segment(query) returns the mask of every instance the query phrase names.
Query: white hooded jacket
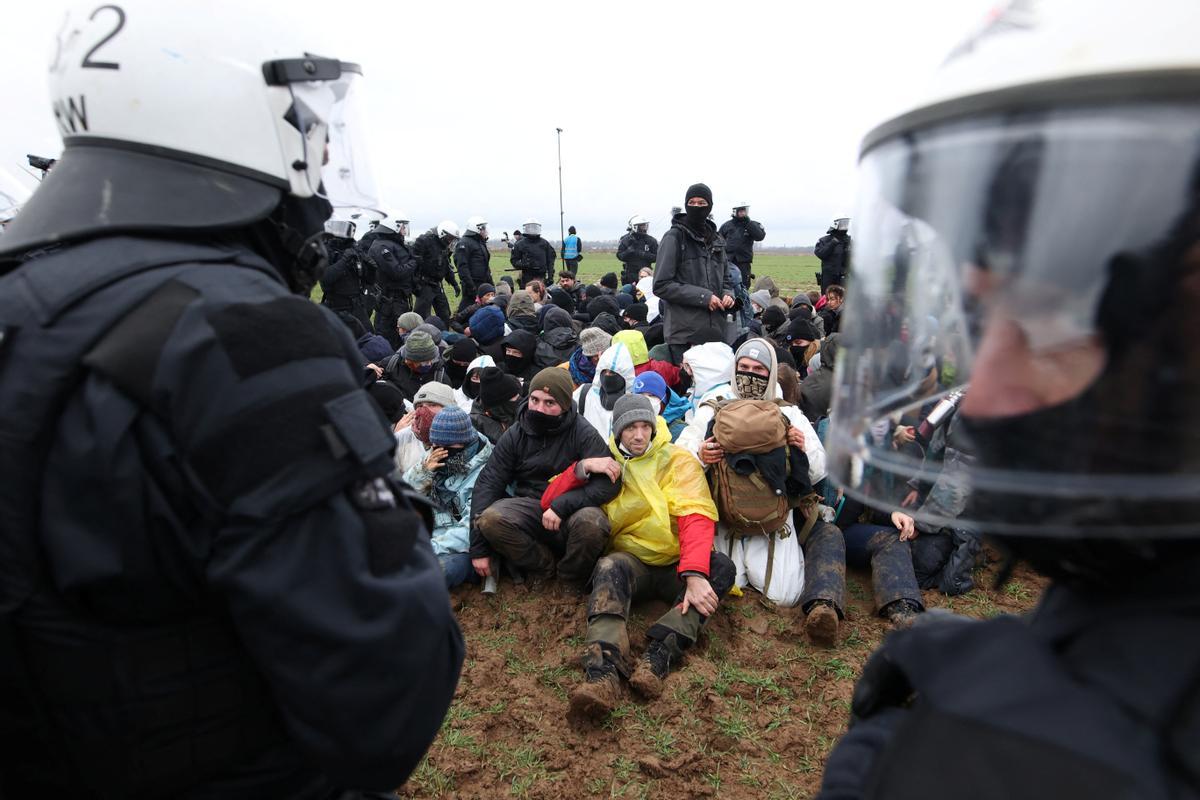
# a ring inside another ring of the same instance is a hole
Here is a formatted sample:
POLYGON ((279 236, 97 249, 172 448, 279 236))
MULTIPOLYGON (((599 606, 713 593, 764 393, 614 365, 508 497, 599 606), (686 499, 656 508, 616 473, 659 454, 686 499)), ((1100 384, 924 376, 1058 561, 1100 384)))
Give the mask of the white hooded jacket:
POLYGON ((592 424, 605 440, 609 437, 612 419, 612 411, 604 407, 600 385, 602 374, 606 369, 620 374, 625 380, 625 394, 629 393, 632 389, 636 375, 630 351, 624 343, 619 342, 612 345, 602 353, 597 363, 594 382, 577 388, 573 398, 577 409, 582 408, 582 414, 587 421, 592 424), (588 396, 585 401, 583 397, 586 388, 588 396))
POLYGON ((649 276, 639 280, 636 285, 637 290, 641 292, 648 310, 647 319, 647 323, 653 323, 659 316, 659 298, 653 292, 653 276, 649 276))
MULTIPOLYGON (((466 385, 474 371, 489 367, 495 366, 495 361, 490 355, 481 355, 471 361, 464 376, 463 385, 466 385)), ((456 405, 468 415, 472 412, 474 400, 466 395, 464 391, 460 388, 455 388, 454 394, 456 405)))

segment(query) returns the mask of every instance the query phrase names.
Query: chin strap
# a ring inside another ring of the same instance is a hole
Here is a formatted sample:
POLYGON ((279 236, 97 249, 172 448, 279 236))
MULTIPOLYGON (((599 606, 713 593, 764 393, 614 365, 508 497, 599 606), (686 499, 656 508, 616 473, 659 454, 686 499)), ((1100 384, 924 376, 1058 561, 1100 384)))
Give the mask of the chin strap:
POLYGON ((282 270, 291 292, 305 296, 309 295, 328 265, 328 254, 324 241, 323 232, 317 232, 307 238, 286 223, 276 220, 274 224, 283 250, 289 260, 287 267, 282 270))

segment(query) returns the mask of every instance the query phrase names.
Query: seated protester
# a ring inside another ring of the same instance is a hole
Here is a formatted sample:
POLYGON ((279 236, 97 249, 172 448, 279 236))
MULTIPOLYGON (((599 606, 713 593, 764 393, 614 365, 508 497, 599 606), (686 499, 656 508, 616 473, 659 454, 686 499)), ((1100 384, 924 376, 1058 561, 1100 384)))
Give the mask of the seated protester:
POLYGON ((581 416, 591 424, 601 436, 607 436, 611 429, 612 411, 618 399, 631 391, 635 375, 628 347, 616 341, 601 355, 597 363, 595 380, 590 384, 585 384, 575 389, 574 396, 575 406, 581 416))
MULTIPOLYGON (((636 302, 630 292, 626 292, 624 286, 615 296, 623 318, 625 310, 636 302)), ((632 291, 632 286, 628 288, 632 291)))
POLYGON ((653 274, 639 279, 636 286, 635 299, 647 305, 647 324, 661 323, 659 299, 653 292, 653 274))
POLYGON ((635 378, 632 391, 634 394, 643 395, 651 399, 654 404, 657 414, 663 418, 667 425, 673 443, 687 426, 686 415, 693 409, 689 401, 677 395, 667 385, 660 374, 656 372, 645 372, 635 378))
POLYGON ((579 335, 580 345, 568 360, 566 366, 569 370, 575 387, 594 382, 596 366, 601 354, 610 347, 612 338, 609 334, 597 328, 585 328, 579 335))
POLYGON ((415 465, 424 461, 428 454, 429 444, 429 432, 433 419, 443 408, 455 406, 453 391, 448 385, 432 382, 421 387, 413 402, 414 409, 398 421, 394 427, 396 442, 396 449, 394 455, 397 477, 415 465))
POLYGON ((528 292, 533 301, 535 313, 547 302, 547 296, 545 284, 540 280, 535 279, 527 283, 524 290, 528 292))
POLYGON ((576 300, 577 311, 587 313, 589 317, 594 316, 590 309, 590 302, 604 295, 599 286, 593 284, 582 287, 579 295, 576 300))
POLYGON ((834 377, 834 369, 836 362, 839 344, 839 335, 835 333, 826 338, 821 345, 821 358, 819 368, 807 376, 802 383, 800 407, 810 421, 815 426, 819 420, 828 417, 831 409, 834 377))
POLYGON ((782 343, 789 322, 786 313, 776 307, 772 306, 765 310, 762 317, 763 335, 778 344, 782 343))
POLYGON ((545 308, 546 313, 543 318, 543 330, 536 347, 534 363, 540 368, 557 366, 566 362, 579 346, 579 339, 569 315, 565 311, 553 304, 548 304, 545 308))
POLYGON ((769 293, 766 289, 753 292, 749 296, 751 307, 752 317, 761 319, 762 315, 771 304, 771 298, 769 293))
POLYGON ((606 313, 612 316, 614 320, 618 320, 622 317, 620 306, 615 297, 610 294, 605 294, 597 297, 588 303, 587 312, 591 317, 594 320, 602 314, 606 313))
POLYGON ((428 333, 414 330, 407 337, 399 352, 393 355, 384 366, 382 378, 391 382, 402 392, 410 403, 422 386, 432 382, 444 382, 445 375, 441 353, 428 333))
POLYGON ((633 302, 626 306, 622 312, 622 321, 630 330, 638 330, 645 335, 645 330, 650 327, 647 323, 648 308, 644 302, 633 302))
POLYGON ((474 340, 465 337, 460 339, 450 346, 444 355, 446 382, 456 390, 460 390, 471 362, 478 357, 478 347, 474 340))
MULTIPOLYGON (((559 272, 558 288, 568 295, 572 303, 572 308, 563 307, 570 313, 574 313, 575 307, 581 302, 582 287, 578 284, 575 273, 571 271, 565 270, 559 272)), ((553 290, 551 290, 551 295, 553 298, 553 290)))
POLYGON ((772 277, 766 276, 757 280, 754 288, 755 292, 766 290, 770 299, 768 306, 777 308, 786 316, 790 309, 787 302, 782 299, 778 288, 772 277))
MULTIPOLYGON (((747 536, 739 540, 723 522, 717 533, 718 549, 731 554, 738 571, 738 585, 749 584, 780 605, 792 605, 803 600, 801 591, 807 591, 804 563, 798 550, 780 551, 780 547, 797 548, 797 536, 773 533, 765 536, 747 536), (779 573, 788 564, 794 565, 800 574, 779 573), (759 571, 762 564, 770 565, 773 572, 759 571)), ((751 399, 778 402, 777 363, 773 346, 765 339, 750 339, 735 352, 732 369, 728 377, 732 386, 731 399, 751 399)), ((812 426, 796 406, 780 405, 779 410, 788 423, 785 434, 787 445, 802 452, 808 468, 807 474, 788 479, 802 482, 809 493, 826 477, 825 451, 812 426)), ((717 403, 705 402, 696 406, 692 421, 679 439, 679 444, 697 456, 706 468, 725 459, 726 455, 721 445, 708 430, 717 413, 717 403)), ((804 556, 815 563, 815 570, 840 569, 844 581, 844 557, 842 549, 826 541, 836 538, 839 546, 841 533, 836 527, 818 520, 813 527, 804 548, 804 556), (816 555, 809 556, 809 550, 816 543, 816 555)))
POLYGON ((614 315, 606 311, 593 318, 591 325, 604 331, 611 336, 615 336, 619 332, 624 329, 622 325, 614 315))
POLYGON ((838 332, 842 308, 845 296, 845 290, 841 285, 834 284, 826 287, 824 295, 825 303, 818 313, 824 322, 825 336, 838 332))
POLYGON ((733 584, 735 571, 730 559, 712 548, 717 512, 705 482, 704 472, 689 454, 669 442, 665 423, 655 415, 648 398, 628 394, 617 403, 609 444, 611 457, 580 461, 552 485, 543 497, 542 508, 549 508, 560 492, 582 486, 589 473, 605 480, 621 479, 620 493, 603 507, 612 528, 607 554, 596 564, 588 606, 587 645, 582 659, 587 680, 569 693, 570 711, 602 721, 621 701, 619 676, 628 678, 632 691, 647 700, 659 697, 670 668, 678 665, 733 584), (647 631, 648 645, 634 670, 626 625, 632 602, 656 598, 672 605, 647 631))
POLYGON ((705 436, 708 420, 694 428, 691 424, 695 411, 708 401, 717 401, 735 398, 731 378, 734 368, 734 353, 728 345, 721 342, 711 342, 694 346, 686 351, 682 359, 683 384, 689 388, 685 395, 694 409, 688 417, 689 426, 675 443, 697 453, 705 436))
POLYGON ((375 334, 366 334, 357 340, 357 345, 366 364, 384 364, 395 352, 385 337, 375 334))
POLYGON ((481 355, 472 360, 468 366, 461 386, 455 390, 456 405, 466 413, 471 414, 480 392, 480 377, 482 370, 488 367, 494 367, 495 363, 491 356, 481 355))
POLYGON ((491 556, 498 555, 524 574, 534 587, 557 574, 567 584, 584 585, 609 540, 610 525, 600 506, 617 496, 620 486, 606 474, 592 476, 587 483, 556 498, 547 511, 541 508, 541 498, 550 480, 577 462, 610 454, 604 439, 575 410, 571 401, 572 382, 564 370, 548 367, 534 376, 527 400, 520 407, 516 422, 503 434, 476 484, 472 504, 471 564, 482 578, 491 575, 491 556), (508 496, 508 487, 513 486, 516 496, 508 496))
POLYGON ((384 380, 375 380, 365 387, 368 394, 378 406, 389 423, 393 428, 406 415, 405 398, 399 389, 389 382, 384 380))
POLYGON ((802 295, 797 298, 794 306, 788 311, 788 318, 789 322, 794 319, 799 318, 807 319, 813 326, 817 334, 817 338, 823 339, 826 335, 824 326, 825 324, 821 316, 814 310, 812 305, 802 295))
POLYGON ((505 372, 515 377, 521 382, 523 395, 530 378, 538 371, 534 357, 536 352, 538 340, 536 335, 525 330, 515 330, 504 338, 504 359, 502 367, 505 372))
POLYGON ((398 337, 398 341, 402 344, 409 334, 424 322, 420 315, 410 311, 402 314, 397 318, 396 329, 398 337))
POLYGON ((461 332, 468 326, 471 316, 481 308, 492 303, 496 294, 495 286, 483 282, 477 287, 474 303, 468 305, 451 317, 451 327, 461 332))
POLYGON ((468 336, 476 341, 480 348, 480 352, 488 355, 499 362, 503 360, 503 337, 507 334, 504 313, 501 309, 494 305, 489 305, 480 309, 471 316, 468 327, 465 332, 468 336))
POLYGON ((650 371, 656 372, 663 377, 669 387, 675 387, 679 385, 681 374, 681 368, 666 361, 656 360, 650 358, 646 341, 642 333, 634 330, 619 331, 613 338, 613 342, 620 342, 625 344, 629 349, 636 375, 640 375, 650 371))
POLYGON ((421 331, 428 334, 438 348, 440 353, 444 353, 448 346, 443 339, 443 330, 436 326, 428 322, 424 322, 414 330, 414 332, 421 331))
POLYGON ((549 291, 550 302, 566 311, 570 315, 574 314, 576 310, 575 296, 561 287, 552 287, 549 291))
POLYGON ((403 480, 429 500, 433 508, 433 526, 431 532, 431 543, 444 572, 446 588, 450 589, 464 582, 478 580, 469 556, 471 500, 475 483, 491 455, 492 445, 473 428, 466 414, 456 407, 447 407, 434 416, 429 432, 430 450, 425 460, 409 468, 403 475, 403 480))
POLYGON ((507 306, 506 313, 508 324, 512 331, 526 331, 536 336, 539 331, 537 316, 533 298, 527 289, 522 289, 513 293, 512 297, 507 306))
POLYGON ((486 367, 480 371, 478 397, 471 412, 471 420, 476 429, 486 437, 491 444, 495 444, 515 420, 521 399, 522 388, 518 379, 495 367, 486 367))
POLYGON ((615 295, 619 288, 618 278, 615 272, 609 272, 602 277, 599 284, 601 292, 606 295, 615 295))
MULTIPOLYGON (((778 348, 776 348, 776 352, 778 367, 778 391, 780 396, 786 403, 796 406, 801 406, 802 395, 800 379, 794 367, 784 361, 778 348)), ((812 426, 817 429, 816 422, 812 426)), ((784 351, 783 355, 789 355, 784 351)), ((820 439, 820 430, 818 434, 820 439)))
POLYGON ((505 295, 511 297, 515 290, 515 286, 513 278, 509 275, 502 275, 496 285, 497 295, 505 295))
POLYGON ((798 318, 791 321, 783 338, 786 346, 791 354, 798 373, 802 380, 807 376, 807 365, 811 357, 820 348, 820 340, 814 327, 810 321, 802 318, 798 318))

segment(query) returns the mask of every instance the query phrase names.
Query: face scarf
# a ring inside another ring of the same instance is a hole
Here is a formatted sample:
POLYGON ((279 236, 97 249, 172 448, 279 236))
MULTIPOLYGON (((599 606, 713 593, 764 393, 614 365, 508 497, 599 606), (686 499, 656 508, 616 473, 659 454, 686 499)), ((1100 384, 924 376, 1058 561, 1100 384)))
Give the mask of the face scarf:
POLYGON ((559 422, 561 416, 553 416, 528 409, 526 411, 526 419, 534 433, 539 436, 546 436, 559 422))
POLYGON ((450 385, 454 388, 462 388, 466 374, 467 366, 457 364, 452 361, 447 361, 445 365, 445 371, 450 380, 450 385))
POLYGON ((510 399, 485 409, 485 413, 489 416, 506 426, 510 425, 515 419, 519 401, 510 399))
POLYGON ((738 371, 735 376, 735 387, 740 397, 744 399, 764 399, 769 381, 769 377, 764 377, 750 372, 738 371))
POLYGON ((421 363, 408 360, 406 363, 410 370, 415 374, 426 375, 433 371, 435 364, 435 362, 421 363))
POLYGON ((625 394, 626 386, 625 378, 619 374, 611 372, 600 377, 600 398, 603 406, 607 411, 612 411, 618 399, 625 394))
MULTIPOLYGON (((461 387, 464 394, 469 398, 473 400, 478 399, 480 388, 480 383, 472 380, 468 377, 464 377, 461 387)), ((473 372, 477 375, 481 368, 476 368, 473 372)))
POLYGON ((574 383, 579 385, 594 382, 596 366, 583 353, 582 348, 577 348, 569 360, 569 367, 574 383))
POLYGON ((451 475, 458 475, 465 474, 468 470, 470 463, 480 449, 480 440, 476 438, 459 450, 448 450, 449 454, 440 470, 451 475))
POLYGON ((440 409, 435 408, 431 406, 425 405, 415 409, 412 425, 414 436, 428 448, 430 445, 430 431, 433 420, 440 409))
POLYGON ((705 223, 709 216, 710 210, 710 206, 686 206, 685 211, 686 220, 685 225, 694 232, 702 235, 705 230, 705 223))
POLYGON ((507 354, 505 356, 505 364, 508 372, 512 375, 519 375, 525 368, 528 357, 523 355, 518 357, 507 354))

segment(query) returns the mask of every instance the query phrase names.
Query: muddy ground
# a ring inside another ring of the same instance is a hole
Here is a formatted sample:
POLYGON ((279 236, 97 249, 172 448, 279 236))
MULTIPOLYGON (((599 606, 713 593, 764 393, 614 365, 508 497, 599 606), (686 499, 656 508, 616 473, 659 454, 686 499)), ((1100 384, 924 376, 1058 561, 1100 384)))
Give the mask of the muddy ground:
MULTIPOLYGON (((579 662, 586 625, 585 599, 557 588, 535 595, 505 581, 496 597, 481 596, 478 587, 462 587, 452 595, 467 641, 467 657, 457 695, 440 734, 423 763, 398 794, 413 798, 681 798, 685 797, 806 798, 816 793, 827 754, 848 723, 850 693, 865 660, 887 632, 887 623, 873 614, 869 574, 851 570, 847 582, 847 614, 835 649, 814 648, 803 637, 800 610, 774 608, 753 591, 727 599, 680 670, 671 674, 662 698, 644 705, 630 696, 600 727, 567 719, 567 692, 583 677, 579 662)), ((1035 603, 1045 582, 1022 567, 1002 590, 992 589, 998 565, 990 553, 988 564, 976 571, 977 589, 957 599, 926 591, 925 604, 980 618, 1024 611, 1035 603)), ((646 629, 667 607, 659 604, 635 607, 629 630, 636 654, 641 654, 646 629)))

